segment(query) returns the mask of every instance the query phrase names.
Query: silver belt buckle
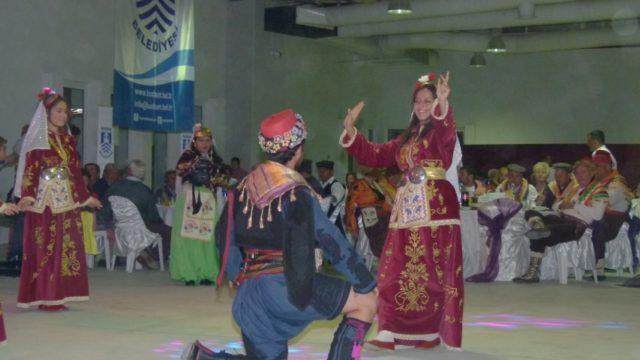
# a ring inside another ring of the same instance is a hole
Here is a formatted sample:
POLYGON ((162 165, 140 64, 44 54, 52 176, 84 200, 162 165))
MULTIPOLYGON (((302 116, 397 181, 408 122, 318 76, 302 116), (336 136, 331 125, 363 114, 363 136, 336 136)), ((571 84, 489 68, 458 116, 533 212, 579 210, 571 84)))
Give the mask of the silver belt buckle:
POLYGON ((426 174, 424 168, 421 166, 416 166, 411 169, 407 171, 407 175, 406 175, 409 181, 414 184, 418 184, 423 183, 426 178, 426 174))

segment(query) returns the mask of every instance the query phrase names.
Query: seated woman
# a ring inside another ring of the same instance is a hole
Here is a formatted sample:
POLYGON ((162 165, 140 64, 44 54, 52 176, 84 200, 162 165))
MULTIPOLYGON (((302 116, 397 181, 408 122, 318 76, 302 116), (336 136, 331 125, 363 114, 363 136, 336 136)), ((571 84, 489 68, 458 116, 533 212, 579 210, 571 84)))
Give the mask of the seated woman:
POLYGON ((602 219, 608 203, 608 195, 601 183, 593 179, 595 168, 594 162, 588 160, 579 160, 574 166, 574 173, 580 189, 571 199, 555 203, 552 208, 558 213, 546 215, 533 211, 528 211, 525 215, 534 228, 525 235, 531 240, 530 245, 531 252, 529 268, 524 275, 513 279, 516 283, 534 283, 539 282, 539 269, 546 247, 555 245, 565 242, 578 240, 587 228, 591 226, 593 222, 602 219))
POLYGON ((551 192, 548 185, 547 180, 549 176, 550 172, 549 165, 545 162, 541 162, 535 163, 532 169, 532 177, 531 175, 532 184, 535 188, 537 193, 535 200, 535 206, 545 206, 548 198, 551 192))

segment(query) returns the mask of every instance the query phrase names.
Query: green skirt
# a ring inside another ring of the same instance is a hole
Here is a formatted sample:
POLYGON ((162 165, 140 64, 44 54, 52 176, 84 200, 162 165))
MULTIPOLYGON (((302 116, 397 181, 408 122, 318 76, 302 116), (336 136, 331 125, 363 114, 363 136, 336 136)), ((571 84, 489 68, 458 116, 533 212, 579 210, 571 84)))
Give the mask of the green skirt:
POLYGON ((215 225, 218 219, 216 197, 210 190, 204 187, 196 187, 196 196, 200 195, 203 205, 199 212, 194 215, 191 208, 192 198, 191 188, 190 184, 185 184, 182 193, 178 195, 175 203, 171 241, 170 268, 171 278, 180 281, 199 281, 204 280, 215 281, 219 272, 219 258, 214 236, 215 225))

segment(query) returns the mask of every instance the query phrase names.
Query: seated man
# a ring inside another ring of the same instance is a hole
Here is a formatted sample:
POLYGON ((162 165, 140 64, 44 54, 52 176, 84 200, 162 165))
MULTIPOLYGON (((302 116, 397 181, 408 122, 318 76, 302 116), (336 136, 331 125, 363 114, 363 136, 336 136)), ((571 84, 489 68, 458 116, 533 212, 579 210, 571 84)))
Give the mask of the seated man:
MULTIPOLYGON (((241 331, 247 359, 287 359, 288 341, 298 335, 313 321, 333 318, 342 313, 344 317, 334 335, 328 359, 334 360, 359 359, 361 347, 377 308, 376 282, 365 266, 363 260, 353 250, 346 239, 327 218, 304 178, 294 170, 302 158, 306 130, 302 118, 291 110, 285 110, 264 120, 260 127, 259 142, 267 160, 248 175, 244 184, 232 193, 216 227, 216 238, 224 241, 220 252, 223 256, 222 268, 238 288, 233 304, 232 314, 241 331), (317 248, 322 249, 324 255, 348 280, 330 277, 318 272, 317 248)), ((183 359, 220 359, 237 357, 224 354, 215 353, 196 342, 183 355, 183 359)), ((217 282, 222 282, 223 270, 217 282)))
POLYGON ((368 269, 371 270, 382 250, 387 235, 390 216, 394 198, 388 192, 383 184, 388 183, 385 178, 384 170, 368 168, 360 165, 360 171, 364 174, 364 178, 355 180, 348 192, 345 213, 345 226, 355 241, 356 252, 364 258, 368 269))
POLYGON ((508 172, 505 179, 498 187, 495 191, 505 193, 507 197, 528 207, 535 205, 535 200, 537 196, 537 192, 534 186, 528 183, 528 182, 523 176, 525 168, 520 165, 511 163, 507 166, 508 172))
POLYGON ((487 189, 481 181, 477 179, 474 170, 467 166, 462 166, 459 171, 460 175, 460 183, 461 191, 468 193, 469 197, 472 198, 477 197, 486 193, 487 189))
POLYGON ((554 204, 553 209, 560 213, 546 215, 530 210, 525 213, 525 217, 534 228, 525 235, 530 239, 530 264, 526 273, 522 276, 513 279, 514 282, 523 283, 532 283, 539 282, 539 276, 538 272, 546 247, 553 246, 565 242, 578 240, 587 228, 603 217, 607 204, 608 195, 604 187, 592 177, 596 166, 589 160, 580 160, 574 166, 574 173, 580 188, 571 199, 565 199, 554 204))
POLYGON ((164 186, 156 191, 155 195, 156 199, 156 203, 165 206, 170 206, 174 204, 176 200, 176 170, 169 170, 165 172, 164 179, 164 186))
POLYGON ((606 191, 609 197, 608 205, 605 212, 603 219, 594 225, 592 238, 596 260, 596 264, 598 280, 604 280, 605 255, 606 243, 616 237, 621 227, 625 220, 625 215, 629 208, 633 195, 627 186, 625 178, 616 170, 613 167, 613 158, 609 152, 598 149, 592 157, 595 164, 596 162, 595 178, 606 191))
POLYGON ((107 192, 110 186, 117 180, 118 176, 118 170, 114 163, 107 163, 104 168, 102 177, 93 184, 90 188, 92 192, 96 193, 101 201, 105 206, 107 192))
POLYGON ((567 163, 554 163, 552 166, 554 170, 554 179, 548 186, 549 190, 546 195, 543 205, 548 208, 552 208, 555 203, 567 200, 567 201, 571 200, 579 188, 577 181, 571 176, 572 166, 567 163))
MULTIPOLYGON (((163 256, 168 259, 171 234, 171 228, 164 224, 158 213, 155 197, 150 188, 142 182, 145 176, 145 164, 140 160, 131 160, 126 169, 126 177, 115 182, 108 190, 107 197, 112 196, 118 196, 123 197, 131 201, 137 208, 146 226, 150 231, 161 235, 163 243, 163 256)), ((147 253, 143 252, 137 260, 144 266, 148 268, 157 269, 157 265, 149 256, 157 258, 156 252, 147 248, 147 253)))

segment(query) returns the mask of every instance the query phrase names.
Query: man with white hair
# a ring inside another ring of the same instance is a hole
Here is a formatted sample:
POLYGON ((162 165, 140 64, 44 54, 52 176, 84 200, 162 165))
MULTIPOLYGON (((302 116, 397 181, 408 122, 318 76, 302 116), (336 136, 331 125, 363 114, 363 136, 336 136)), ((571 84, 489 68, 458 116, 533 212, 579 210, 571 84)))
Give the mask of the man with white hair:
MULTIPOLYGON (((145 165, 143 161, 135 159, 129 162, 126 169, 126 177, 112 184, 107 193, 107 198, 110 196, 121 196, 131 201, 137 208, 146 226, 149 230, 162 236, 164 256, 168 258, 169 252, 171 228, 165 225, 158 213, 155 197, 151 189, 142 182, 145 176, 145 165)), ((148 254, 142 253, 138 261, 144 266, 150 268, 157 268, 157 265, 146 255, 155 255, 155 251, 148 254)))

